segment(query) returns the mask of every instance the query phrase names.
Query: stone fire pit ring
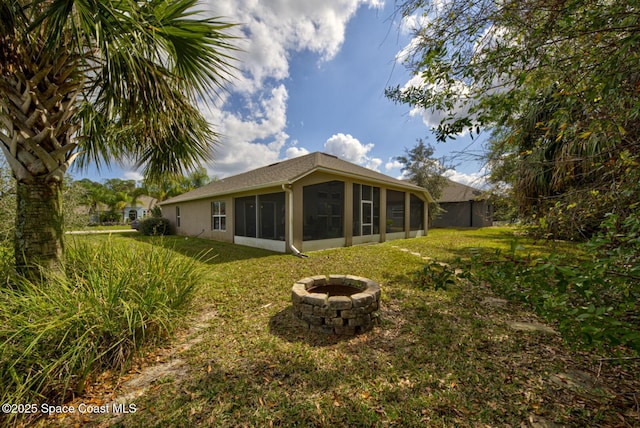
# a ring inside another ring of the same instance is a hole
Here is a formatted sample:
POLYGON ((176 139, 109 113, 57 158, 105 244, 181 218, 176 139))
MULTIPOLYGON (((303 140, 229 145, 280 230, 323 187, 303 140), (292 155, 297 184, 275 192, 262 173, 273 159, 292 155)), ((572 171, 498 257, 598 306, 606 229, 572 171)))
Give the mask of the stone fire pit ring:
POLYGON ((317 275, 299 280, 292 286, 292 300, 294 313, 304 327, 314 332, 341 335, 353 335, 371 330, 378 318, 378 313, 381 291, 378 283, 366 278, 350 275, 317 275))

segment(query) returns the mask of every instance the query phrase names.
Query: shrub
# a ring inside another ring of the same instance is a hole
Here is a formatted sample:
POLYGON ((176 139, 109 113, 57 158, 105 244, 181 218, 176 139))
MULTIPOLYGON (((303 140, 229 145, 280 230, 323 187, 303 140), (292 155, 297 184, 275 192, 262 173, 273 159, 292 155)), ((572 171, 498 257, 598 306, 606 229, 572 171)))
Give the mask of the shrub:
POLYGON ((457 280, 456 270, 449 265, 434 260, 430 260, 425 264, 421 270, 415 273, 415 276, 418 287, 422 289, 445 290, 451 285, 455 284, 457 280))
MULTIPOLYGON (((81 393, 86 384, 103 371, 124 369, 133 356, 145 346, 164 340, 178 326, 202 278, 203 271, 195 258, 177 257, 174 251, 156 246, 107 242, 98 248, 82 245, 68 248, 67 257, 66 276, 50 276, 46 281, 36 283, 14 277, 11 287, 0 288, 0 402, 5 403, 60 403, 75 393, 81 393)), ((4 417, 10 419, 18 415, 0 415, 0 426, 4 417)))
POLYGON ((122 221, 122 214, 114 211, 108 211, 106 212, 101 212, 99 216, 99 219, 101 223, 118 223, 122 221))
POLYGON ((171 224, 167 219, 159 217, 148 217, 140 221, 138 230, 144 235, 149 236, 156 236, 167 235, 171 234, 171 224))

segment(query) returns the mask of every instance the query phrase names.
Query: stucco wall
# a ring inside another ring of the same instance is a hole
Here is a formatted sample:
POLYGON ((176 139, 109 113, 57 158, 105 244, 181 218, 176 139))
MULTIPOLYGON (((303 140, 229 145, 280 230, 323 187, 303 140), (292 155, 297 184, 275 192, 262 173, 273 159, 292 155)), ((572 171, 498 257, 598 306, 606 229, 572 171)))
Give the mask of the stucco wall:
POLYGON ((188 236, 195 236, 227 242, 233 242, 233 202, 232 197, 223 197, 184 202, 162 206, 162 216, 168 219, 172 224, 177 235, 188 236), (212 230, 212 220, 211 203, 215 201, 224 201, 226 204, 226 231, 212 230), (180 226, 177 225, 176 212, 176 207, 180 207, 180 226))
MULTIPOLYGON (((293 245, 301 251, 339 246, 349 246, 355 244, 367 242, 383 242, 387 239, 386 224, 386 190, 391 189, 406 192, 407 209, 405 211, 405 219, 406 231, 399 234, 390 235, 389 239, 407 238, 411 236, 419 236, 426 233, 427 203, 424 204, 423 223, 425 230, 417 232, 409 232, 409 193, 403 188, 399 187, 387 186, 377 182, 338 176, 321 171, 317 171, 298 180, 289 187, 293 197, 293 245), (335 240, 326 240, 325 245, 319 241, 308 241, 306 245, 303 241, 303 191, 303 187, 335 180, 345 182, 345 187, 344 191, 345 203, 343 214, 343 237, 335 240), (380 188, 380 229, 377 235, 362 237, 352 237, 353 219, 353 183, 375 186, 380 188)), ((186 236, 195 236, 228 242, 234 242, 234 198, 240 197, 279 192, 285 191, 281 186, 257 190, 219 197, 162 205, 162 215, 169 220, 175 228, 176 234, 186 236), (211 231, 211 205, 212 201, 224 201, 226 205, 226 231, 211 231), (180 207, 180 225, 177 227, 176 214, 176 207, 180 207)), ((290 201, 289 192, 285 192, 285 203, 287 215, 286 222, 286 243, 290 242, 290 226, 289 209, 290 201)), ((246 239, 241 242, 246 244, 251 241, 246 239)), ((277 243, 283 241, 273 241, 277 243)))

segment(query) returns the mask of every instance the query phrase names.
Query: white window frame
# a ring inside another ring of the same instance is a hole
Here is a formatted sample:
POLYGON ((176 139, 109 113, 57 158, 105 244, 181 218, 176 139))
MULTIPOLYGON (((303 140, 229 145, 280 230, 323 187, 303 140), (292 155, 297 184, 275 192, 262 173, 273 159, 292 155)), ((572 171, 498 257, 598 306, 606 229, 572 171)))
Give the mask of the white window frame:
POLYGON ((224 201, 213 201, 211 204, 211 211, 212 215, 211 224, 211 230, 218 231, 226 231, 226 202, 224 201), (221 214, 223 210, 220 208, 224 207, 224 212, 225 214, 221 214), (218 220, 217 225, 218 226, 216 229, 216 219, 218 220))

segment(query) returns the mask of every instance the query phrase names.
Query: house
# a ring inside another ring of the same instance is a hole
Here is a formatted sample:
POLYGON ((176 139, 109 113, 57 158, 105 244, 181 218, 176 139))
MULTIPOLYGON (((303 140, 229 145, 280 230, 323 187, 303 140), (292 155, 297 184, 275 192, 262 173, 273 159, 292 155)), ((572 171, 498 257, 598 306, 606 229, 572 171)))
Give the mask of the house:
POLYGON ((130 222, 147 217, 158 202, 157 199, 150 196, 145 195, 141 195, 132 203, 128 204, 122 211, 123 215, 123 222, 130 222))
POLYGON ((279 252, 300 252, 420 236, 426 234, 428 202, 434 201, 425 189, 320 152, 310 154, 276 163, 217 181, 160 203, 163 216, 171 222, 179 235, 195 236, 267 249, 279 252))
POLYGON ((441 196, 437 201, 439 205, 443 210, 433 221, 432 227, 436 228, 441 227, 480 227, 491 226, 493 222, 493 206, 485 196, 484 192, 469 186, 449 180, 448 179, 441 196))

